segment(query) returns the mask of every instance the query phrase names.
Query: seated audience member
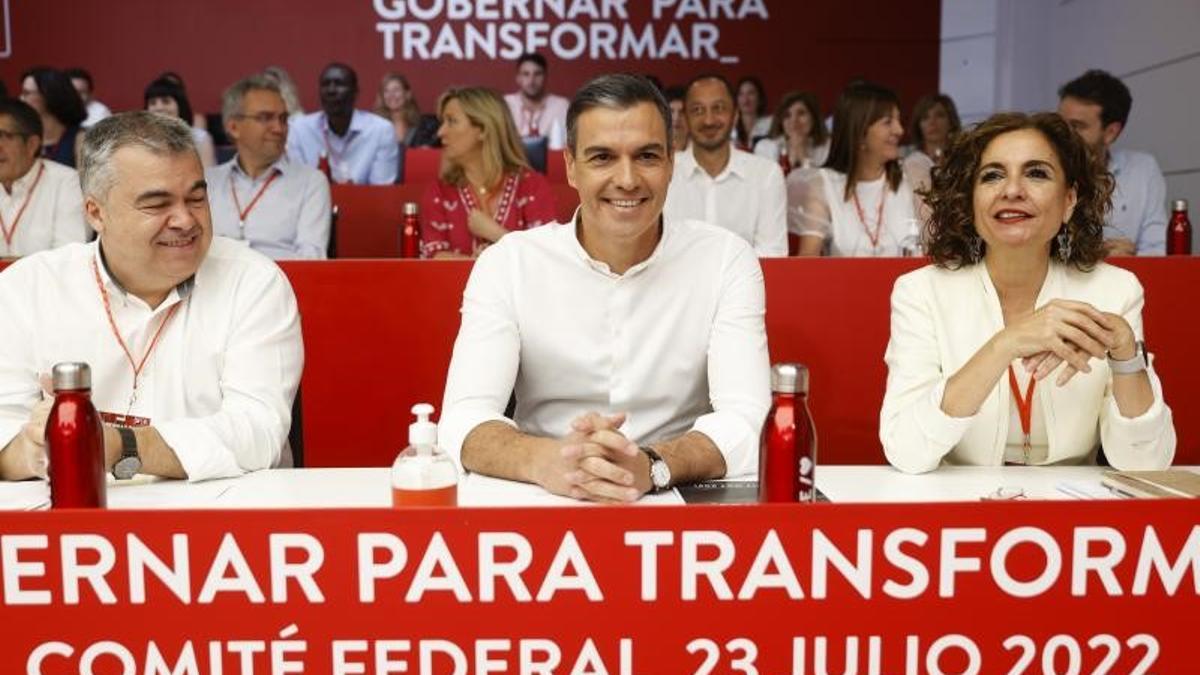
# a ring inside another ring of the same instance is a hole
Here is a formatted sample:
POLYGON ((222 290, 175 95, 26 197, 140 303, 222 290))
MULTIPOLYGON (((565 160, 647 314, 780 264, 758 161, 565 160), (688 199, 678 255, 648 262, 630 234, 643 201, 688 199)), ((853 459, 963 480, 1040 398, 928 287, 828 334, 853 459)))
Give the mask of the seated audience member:
POLYGON ((874 84, 860 83, 847 88, 836 105, 829 157, 822 168, 811 171, 794 171, 788 178, 789 226, 800 235, 799 255, 820 255, 826 245, 833 256, 896 256, 904 254, 907 239, 919 236, 914 195, 899 163, 899 142, 904 130, 900 122, 898 100, 892 91, 874 84))
POLYGON ((195 117, 184 87, 169 77, 161 77, 148 84, 144 92, 144 110, 181 119, 190 126, 194 142, 204 167, 213 167, 216 162, 215 146, 212 137, 205 129, 189 124, 195 117))
POLYGON ((32 107, 16 99, 0 99, 0 233, 0 258, 20 257, 73 242, 84 242, 89 234, 83 216, 82 197, 77 174, 72 168, 40 158, 42 129, 40 116, 32 107))
MULTIPOLYGON (((153 79, 158 80, 165 80, 175 85, 186 94, 186 86, 182 77, 179 73, 172 71, 165 71, 153 79)), ((206 131, 208 130, 208 124, 206 115, 199 111, 193 111, 190 118, 184 117, 184 121, 189 123, 193 127, 206 131)))
POLYGON ((589 82, 575 96, 568 115, 568 180, 579 192, 581 204, 574 221, 511 234, 485 252, 474 266, 464 294, 461 325, 448 374, 439 432, 441 444, 469 471, 539 484, 552 493, 597 501, 632 501, 645 493, 696 480, 753 473, 757 468, 759 434, 770 402, 763 277, 751 248, 735 234, 704 223, 663 217, 662 208, 672 173, 668 106, 656 89, 642 77, 607 74, 589 82), (513 420, 503 415, 511 393, 517 400, 513 420))
POLYGON ((375 103, 375 113, 390 122, 393 126, 396 140, 399 144, 411 147, 431 146, 436 144, 438 123, 436 116, 421 114, 407 78, 397 73, 389 73, 382 79, 375 103))
POLYGON ((928 190, 933 167, 939 165, 945 150, 952 138, 961 132, 962 126, 953 100, 945 94, 927 95, 917 101, 912 114, 912 151, 904 159, 902 165, 905 174, 909 179, 914 192, 922 193, 928 190))
POLYGON ((686 88, 682 86, 672 86, 666 88, 663 92, 671 111, 671 126, 672 146, 676 152, 686 151, 689 146, 689 138, 685 108, 686 94, 686 88))
POLYGON ((0 477, 11 481, 45 475, 47 459, 43 431, 52 401, 38 383, 60 361, 85 361, 91 365, 92 399, 104 420, 105 467, 140 463, 140 473, 193 480, 226 477, 291 462, 287 444, 292 401, 301 375, 303 352, 297 307, 288 279, 271 261, 241 244, 212 235, 204 177, 189 126, 179 119, 140 111, 114 115, 89 130, 83 146, 80 168, 87 218, 99 235, 96 242, 72 244, 24 258, 0 274, 0 398, 0 477))
POLYGON ((41 156, 66 166, 75 167, 83 132, 81 126, 87 116, 83 103, 68 77, 61 71, 44 67, 35 67, 22 74, 22 87, 20 99, 32 107, 41 116, 43 131, 41 156))
POLYGON ((1115 178, 1112 206, 1105 219, 1104 246, 1109 255, 1164 255, 1166 247, 1166 187, 1163 175, 1154 157, 1148 153, 1112 147, 1127 125, 1133 99, 1126 85, 1117 78, 1102 70, 1090 70, 1060 88, 1058 112, 1078 132, 1115 178))
POLYGON ((734 131, 734 141, 738 149, 750 152, 758 140, 768 135, 772 119, 768 112, 768 104, 764 86, 758 78, 753 76, 740 78, 735 89, 736 95, 737 116, 734 131))
POLYGON ((1133 273, 1103 263, 1102 221, 1112 190, 1111 178, 1057 113, 995 115, 951 144, 929 192, 928 250, 934 264, 898 278, 892 294, 891 335, 885 358, 890 372, 880 418, 880 436, 888 461, 905 472, 928 472, 943 463, 977 465, 1095 463, 1099 447, 1112 465, 1120 469, 1160 469, 1171 464, 1176 442, 1171 415, 1142 339, 1143 290, 1133 273))
POLYGON ((705 75, 692 80, 687 89, 686 108, 691 146, 689 150, 675 154, 673 176, 664 211, 668 220, 697 219, 728 229, 746 240, 760 257, 782 257, 788 254, 786 231, 786 196, 783 174, 776 163, 732 147, 730 131, 736 118, 733 95, 727 81, 718 76, 705 75))
POLYGON ((292 160, 318 168, 323 157, 327 159, 333 183, 391 184, 397 181, 399 153, 392 125, 375 114, 354 108, 358 93, 357 75, 347 64, 331 63, 324 68, 319 78, 319 97, 322 110, 302 116, 292 122, 288 140, 288 152, 292 160))
POLYGON ((529 168, 521 141, 500 95, 485 88, 449 89, 441 98, 438 105, 440 124, 437 134, 443 147, 439 180, 430 185, 422 201, 422 256, 427 257, 472 257, 511 232, 535 227, 555 221, 555 207, 553 193, 545 177, 529 168))
POLYGON ((112 114, 110 109, 94 97, 94 81, 91 75, 87 70, 80 68, 72 68, 65 71, 85 107, 87 115, 81 126, 86 129, 112 114))
POLYGON ((317 169, 289 160, 286 154, 289 113, 278 86, 264 76, 251 76, 232 85, 223 95, 223 116, 227 135, 234 143, 237 153, 232 160, 206 171, 214 231, 218 235, 247 241, 252 248, 274 259, 326 258, 330 234, 331 200, 329 182, 317 169))
POLYGON ((304 114, 304 109, 300 101, 298 90, 294 81, 286 70, 279 66, 267 66, 261 74, 278 85, 280 93, 284 100, 290 116, 294 118, 304 114))
POLYGON ((779 163, 782 167, 786 166, 785 175, 795 168, 808 168, 821 165, 826 161, 829 150, 829 135, 820 120, 819 104, 815 94, 807 92, 791 92, 784 95, 772 120, 768 136, 759 140, 754 147, 754 154, 779 163))
POLYGON ((547 137, 549 150, 560 150, 564 148, 566 115, 569 102, 566 98, 548 92, 546 84, 547 76, 547 61, 541 54, 527 53, 518 58, 516 80, 518 90, 504 97, 521 138, 547 137))

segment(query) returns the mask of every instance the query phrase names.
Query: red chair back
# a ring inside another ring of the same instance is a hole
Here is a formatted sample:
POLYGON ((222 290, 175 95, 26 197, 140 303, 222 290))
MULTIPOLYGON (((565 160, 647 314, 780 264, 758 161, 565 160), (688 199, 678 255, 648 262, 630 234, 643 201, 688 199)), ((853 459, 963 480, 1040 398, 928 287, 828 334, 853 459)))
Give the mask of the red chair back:
POLYGON ((564 150, 549 150, 547 154, 546 173, 547 179, 553 184, 561 184, 565 185, 567 182, 564 153, 564 150))
POLYGON ((379 185, 362 185, 336 184, 331 186, 332 202, 338 209, 338 218, 336 226, 336 250, 339 258, 397 258, 401 256, 399 229, 402 219, 403 204, 410 201, 419 203, 426 189, 425 184, 379 185))
POLYGON ((401 178, 401 182, 407 184, 423 184, 433 182, 438 179, 440 164, 441 148, 418 147, 420 148, 406 148, 404 164, 404 174, 401 178))
POLYGON ((556 218, 558 222, 568 222, 573 216, 575 211, 579 204, 578 194, 574 188, 564 183, 552 183, 551 187, 554 197, 556 208, 556 218))

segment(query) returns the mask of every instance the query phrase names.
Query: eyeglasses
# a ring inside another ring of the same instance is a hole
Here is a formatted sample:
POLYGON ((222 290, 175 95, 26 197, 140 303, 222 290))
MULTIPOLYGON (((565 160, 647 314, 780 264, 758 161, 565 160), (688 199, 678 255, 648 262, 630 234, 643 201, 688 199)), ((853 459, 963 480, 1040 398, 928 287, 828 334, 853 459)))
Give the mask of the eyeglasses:
POLYGON ((1012 486, 1001 486, 994 491, 986 494, 980 498, 981 500, 990 501, 1018 500, 1027 498, 1023 488, 1012 486))
POLYGON ((242 114, 236 115, 236 118, 243 119, 251 119, 263 125, 267 125, 274 121, 278 121, 282 125, 287 125, 290 117, 288 112, 278 113, 262 112, 252 115, 242 114))
POLYGON ((15 131, 11 131, 0 129, 0 141, 8 142, 17 139, 23 140, 29 137, 31 134, 15 131))

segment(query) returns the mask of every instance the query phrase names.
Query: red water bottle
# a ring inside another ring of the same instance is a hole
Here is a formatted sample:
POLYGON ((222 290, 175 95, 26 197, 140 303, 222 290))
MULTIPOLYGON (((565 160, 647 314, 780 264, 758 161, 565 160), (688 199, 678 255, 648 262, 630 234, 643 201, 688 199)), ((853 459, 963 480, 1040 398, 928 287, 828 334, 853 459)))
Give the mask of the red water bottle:
POLYGON ((816 430, 807 404, 808 384, 808 370, 803 364, 781 363, 773 366, 771 374, 772 402, 763 433, 760 456, 759 502, 815 502, 815 468, 817 444, 816 430))
POLYGON ((1188 215, 1188 204, 1186 200, 1178 199, 1173 201, 1173 212, 1167 227, 1166 254, 1171 255, 1190 255, 1192 251, 1192 229, 1188 215))
POLYGON ((401 236, 401 254, 402 258, 414 259, 420 257, 420 239, 419 208, 417 203, 411 202, 406 202, 403 207, 403 214, 401 236))
POLYGON ((326 153, 322 152, 319 157, 317 168, 325 175, 331 185, 333 182, 331 164, 328 156, 326 153))
POLYGON ((50 484, 52 508, 104 508, 106 504, 106 478, 103 433, 100 418, 91 400, 91 379, 89 366, 85 363, 56 363, 52 371, 55 400, 50 411, 45 432, 49 459, 48 475, 50 484))

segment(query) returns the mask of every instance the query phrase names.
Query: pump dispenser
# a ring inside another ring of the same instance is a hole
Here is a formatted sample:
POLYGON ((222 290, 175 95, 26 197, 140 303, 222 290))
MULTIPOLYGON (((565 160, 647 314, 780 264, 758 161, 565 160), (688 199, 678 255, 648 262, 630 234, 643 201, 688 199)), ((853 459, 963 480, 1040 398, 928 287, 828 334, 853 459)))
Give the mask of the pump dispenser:
POLYGON ((453 462, 437 445, 437 425, 429 420, 434 411, 432 404, 420 403, 413 406, 411 411, 418 418, 409 426, 409 445, 396 458, 391 471, 393 506, 398 508, 418 506, 457 506, 457 471, 453 462))

